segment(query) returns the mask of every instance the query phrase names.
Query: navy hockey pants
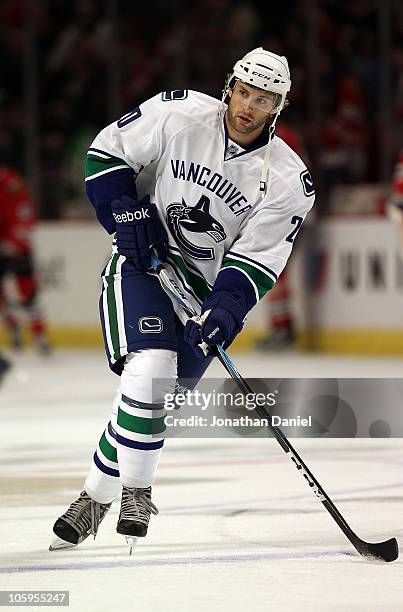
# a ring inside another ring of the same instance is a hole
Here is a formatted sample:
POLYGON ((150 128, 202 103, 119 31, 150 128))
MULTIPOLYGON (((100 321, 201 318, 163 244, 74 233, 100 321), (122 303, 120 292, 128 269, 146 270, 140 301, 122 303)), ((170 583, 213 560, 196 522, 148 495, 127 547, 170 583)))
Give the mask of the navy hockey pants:
POLYGON ((126 354, 141 349, 158 348, 176 351, 178 356, 178 379, 193 378, 195 384, 202 376, 213 358, 199 360, 191 348, 183 339, 184 326, 179 320, 175 313, 170 299, 161 287, 157 278, 151 275, 138 272, 130 262, 117 254, 113 254, 102 274, 103 287, 100 299, 100 315, 107 358, 112 371, 119 375, 122 372, 126 354))

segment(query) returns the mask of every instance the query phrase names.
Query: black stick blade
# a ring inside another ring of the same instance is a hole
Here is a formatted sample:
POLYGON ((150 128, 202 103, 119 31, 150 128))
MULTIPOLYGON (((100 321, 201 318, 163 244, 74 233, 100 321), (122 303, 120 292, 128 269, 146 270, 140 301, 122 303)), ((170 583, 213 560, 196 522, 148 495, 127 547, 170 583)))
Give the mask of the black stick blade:
POLYGON ((398 557, 398 544, 396 538, 392 538, 386 541, 377 543, 369 543, 359 539, 356 543, 355 546, 359 553, 363 556, 372 559, 382 560, 388 562, 396 560, 398 557))

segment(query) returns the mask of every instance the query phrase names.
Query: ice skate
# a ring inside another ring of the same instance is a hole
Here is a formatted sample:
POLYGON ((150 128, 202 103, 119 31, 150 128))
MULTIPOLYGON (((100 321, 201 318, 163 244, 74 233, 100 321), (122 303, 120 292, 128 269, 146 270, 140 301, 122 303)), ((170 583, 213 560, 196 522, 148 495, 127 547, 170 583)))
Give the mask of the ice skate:
POLYGON ((137 541, 137 538, 146 536, 151 513, 157 516, 158 510, 151 500, 151 487, 145 488, 133 488, 123 487, 120 513, 117 525, 117 532, 125 536, 127 544, 129 545, 129 553, 131 556, 133 548, 137 541))
POLYGON ((81 543, 92 533, 95 539, 100 524, 111 506, 111 503, 107 504, 102 504, 94 501, 84 490, 77 500, 72 503, 66 513, 57 519, 53 527, 53 531, 56 537, 53 540, 49 548, 50 551, 65 548, 71 548, 81 543))

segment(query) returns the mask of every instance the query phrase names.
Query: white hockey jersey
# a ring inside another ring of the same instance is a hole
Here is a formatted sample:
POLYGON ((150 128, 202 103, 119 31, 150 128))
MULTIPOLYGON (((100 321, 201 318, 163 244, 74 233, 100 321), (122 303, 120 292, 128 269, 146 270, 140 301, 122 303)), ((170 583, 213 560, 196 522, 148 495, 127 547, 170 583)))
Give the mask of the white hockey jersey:
POLYGON ((244 150, 229 143, 221 101, 195 91, 180 90, 164 92, 150 99, 101 131, 88 150, 86 169, 87 189, 102 181, 104 196, 107 200, 107 184, 111 185, 111 200, 114 181, 128 173, 135 180, 139 199, 147 193, 156 205, 169 236, 168 268, 197 311, 203 300, 209 293, 221 268, 235 268, 243 273, 251 284, 257 301, 272 287, 284 267, 291 252, 295 237, 314 201, 314 190, 311 177, 302 160, 276 135, 271 142, 269 184, 266 196, 262 199, 259 189, 260 174, 267 144, 263 143, 252 149, 244 150))

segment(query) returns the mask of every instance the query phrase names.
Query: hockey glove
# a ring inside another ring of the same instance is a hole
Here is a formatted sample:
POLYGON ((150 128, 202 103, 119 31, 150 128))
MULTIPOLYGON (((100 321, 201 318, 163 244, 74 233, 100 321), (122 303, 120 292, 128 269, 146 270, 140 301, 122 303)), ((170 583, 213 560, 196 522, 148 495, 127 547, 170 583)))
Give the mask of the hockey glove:
POLYGON ((236 336, 242 328, 247 312, 245 305, 243 301, 224 291, 213 292, 210 295, 204 302, 202 308, 202 314, 198 317, 193 317, 186 322, 184 333, 184 339, 193 349, 198 357, 202 359, 207 356, 214 354, 213 349, 215 345, 221 345, 225 349, 232 343, 236 336))
POLYGON ((138 271, 145 272, 151 267, 151 249, 155 249, 160 261, 166 262, 168 237, 167 233, 159 217, 156 205, 151 203, 148 194, 138 201, 124 195, 121 199, 112 201, 111 208, 116 224, 116 237, 118 253, 130 260, 138 271))

